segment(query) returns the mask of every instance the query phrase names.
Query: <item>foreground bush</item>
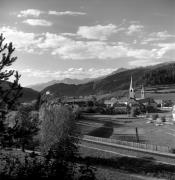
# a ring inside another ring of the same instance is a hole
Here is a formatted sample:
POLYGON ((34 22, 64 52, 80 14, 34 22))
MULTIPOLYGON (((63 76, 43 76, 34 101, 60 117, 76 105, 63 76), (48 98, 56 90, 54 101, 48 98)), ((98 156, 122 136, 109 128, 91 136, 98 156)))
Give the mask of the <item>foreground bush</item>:
POLYGON ((34 154, 28 154, 20 152, 16 153, 15 151, 11 152, 1 151, 0 154, 0 180, 7 179, 49 179, 47 178, 66 180, 93 180, 97 179, 95 177, 94 170, 91 166, 82 164, 81 165, 75 164, 73 170, 71 164, 67 164, 67 165, 61 163, 63 162, 56 160, 41 156, 37 156, 34 154))

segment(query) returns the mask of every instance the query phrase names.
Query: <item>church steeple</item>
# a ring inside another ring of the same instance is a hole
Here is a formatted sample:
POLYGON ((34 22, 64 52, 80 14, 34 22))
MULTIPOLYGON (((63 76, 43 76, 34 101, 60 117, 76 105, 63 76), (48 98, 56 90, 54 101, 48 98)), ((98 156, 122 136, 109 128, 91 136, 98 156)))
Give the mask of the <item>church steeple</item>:
POLYGON ((145 97, 144 91, 144 87, 142 83, 141 95, 141 99, 144 99, 145 97))
POLYGON ((131 75, 131 79, 129 92, 129 96, 130 100, 131 98, 135 98, 134 89, 133 88, 132 77, 131 75))

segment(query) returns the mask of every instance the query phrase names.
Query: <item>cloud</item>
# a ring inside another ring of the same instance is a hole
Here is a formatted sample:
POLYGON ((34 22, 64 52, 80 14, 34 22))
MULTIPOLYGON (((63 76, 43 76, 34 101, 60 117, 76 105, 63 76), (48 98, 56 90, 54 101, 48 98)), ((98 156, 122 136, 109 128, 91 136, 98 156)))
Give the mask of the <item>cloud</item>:
POLYGON ((33 26, 52 26, 52 22, 42 19, 26 19, 28 20, 24 20, 23 23, 33 26))
POLYGON ((59 48, 66 45, 67 44, 73 43, 72 42, 72 40, 62 35, 53 34, 48 32, 47 33, 43 33, 42 35, 43 37, 43 41, 38 44, 37 46, 41 49, 46 50, 50 50, 48 49, 52 50, 53 48, 53 50, 57 48, 59 48))
POLYGON ((44 33, 38 34, 32 33, 28 33, 21 31, 19 31, 15 28, 7 27, 3 26, 5 27, 0 28, 0 32, 4 33, 4 36, 7 37, 8 42, 12 40, 17 51, 42 54, 43 53, 49 53, 52 55, 58 56, 63 59, 81 60, 94 59, 99 59, 106 60, 111 59, 128 58, 141 59, 145 61, 147 59, 157 60, 163 58, 168 52, 172 51, 175 47, 174 43, 159 43, 154 45, 154 47, 144 48, 139 48, 133 47, 129 44, 122 42, 111 42, 99 40, 95 40, 87 41, 73 39, 71 36, 66 36, 62 34, 44 33))
POLYGON ((22 10, 18 13, 20 14, 17 14, 17 17, 21 18, 22 17, 36 17, 36 18, 40 16, 42 14, 54 15, 61 16, 65 15, 74 16, 82 15, 86 15, 86 13, 85 12, 71 11, 57 11, 53 10, 47 11, 42 11, 38 9, 25 9, 27 10, 22 10))
POLYGON ((86 15, 86 13, 84 12, 78 12, 74 11, 76 12, 72 11, 65 11, 61 12, 55 11, 51 10, 53 11, 49 11, 48 14, 51 15, 59 15, 57 16, 68 15, 74 16, 81 15, 86 15))
POLYGON ((152 50, 144 49, 135 49, 124 43, 119 43, 114 45, 106 42, 96 41, 90 41, 86 42, 82 41, 70 41, 69 43, 65 44, 54 50, 52 52, 53 55, 58 55, 62 57, 64 59, 73 59, 77 60, 90 59, 113 59, 126 57, 130 57, 138 59, 140 59, 159 58, 158 53, 159 49, 150 49, 152 50))
POLYGON ((128 35, 132 35, 134 33, 141 32, 143 30, 144 26, 143 25, 133 24, 128 27, 128 31, 126 32, 128 35))
POLYGON ((170 34, 166 31, 162 31, 158 32, 154 32, 148 35, 148 37, 144 38, 143 42, 141 43, 144 44, 148 44, 150 42, 157 41, 161 41, 166 40, 171 38, 175 38, 175 35, 170 34))
POLYGON ((138 59, 130 61, 129 60, 129 65, 135 67, 142 66, 155 65, 160 63, 162 62, 158 60, 148 59, 138 59))
MULTIPOLYGON (((159 47, 157 49, 153 49, 150 51, 144 51, 140 54, 141 55, 137 54, 138 58, 139 56, 140 58, 130 61, 129 64, 132 66, 140 66, 153 65, 161 63, 168 59, 169 60, 173 60, 175 59, 171 57, 171 56, 175 57, 175 53, 174 53, 175 47, 175 43, 159 43, 155 46, 159 47), (172 52, 173 54, 167 55, 168 52, 172 52), (143 58, 141 57, 143 54, 143 58), (147 58, 144 58, 145 57, 147 58)), ((134 56, 135 57, 136 53, 134 56)))
POLYGON ((77 32, 77 36, 78 35, 84 38, 91 39, 107 40, 108 37, 117 32, 122 29, 120 28, 121 29, 117 29, 117 26, 113 24, 107 24, 109 25, 106 25, 102 26, 104 25, 88 26, 80 26, 77 32))
POLYGON ((67 59, 74 59, 78 60, 89 59, 112 59, 121 57, 125 57, 127 54, 128 48, 120 45, 109 45, 105 42, 95 41, 83 42, 85 41, 73 41, 61 47, 56 49, 51 53, 54 55, 60 55, 62 58, 67 59))
POLYGON ((24 10, 20 11, 20 13, 16 16, 19 17, 26 17, 30 16, 35 17, 39 17, 40 15, 40 14, 44 13, 44 12, 37 9, 26 9, 28 10, 24 10))
POLYGON ((37 44, 41 43, 42 37, 39 36, 33 33, 28 33, 21 31, 17 30, 16 28, 12 28, 8 26, 6 27, 4 26, 0 28, 0 32, 2 32, 3 33, 7 43, 12 42, 17 51, 24 51, 30 53, 35 51, 36 45, 37 44))
POLYGON ((33 69, 24 69, 20 71, 19 72, 28 76, 29 77, 45 78, 57 79, 72 78, 80 79, 87 78, 95 78, 101 76, 107 75, 111 73, 117 69, 115 68, 105 68, 99 69, 91 68, 87 69, 81 68, 69 68, 69 69, 62 71, 59 70, 57 71, 44 70, 44 71, 33 69))
POLYGON ((167 52, 172 51, 173 51, 174 55, 175 58, 175 52, 172 50, 175 50, 175 43, 158 43, 157 46, 160 47, 160 48, 157 53, 157 56, 160 58, 162 58, 167 52))

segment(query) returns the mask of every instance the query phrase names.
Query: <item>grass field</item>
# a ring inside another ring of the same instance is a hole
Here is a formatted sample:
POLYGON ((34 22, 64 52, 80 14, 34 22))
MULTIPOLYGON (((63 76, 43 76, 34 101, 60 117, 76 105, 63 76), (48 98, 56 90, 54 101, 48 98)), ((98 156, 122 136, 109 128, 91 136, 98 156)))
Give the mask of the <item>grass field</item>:
POLYGON ((136 141, 136 126, 137 128, 140 142, 149 144, 153 144, 163 146, 169 146, 173 148, 175 148, 175 125, 171 125, 155 126, 155 124, 151 123, 150 124, 146 123, 147 119, 143 118, 135 119, 123 119, 123 116, 111 115, 105 115, 89 114, 84 116, 87 118, 80 120, 84 123, 81 126, 81 130, 83 134, 86 134, 99 137, 104 137, 127 141, 136 141), (106 124, 107 122, 111 122, 111 126, 107 128, 106 124))

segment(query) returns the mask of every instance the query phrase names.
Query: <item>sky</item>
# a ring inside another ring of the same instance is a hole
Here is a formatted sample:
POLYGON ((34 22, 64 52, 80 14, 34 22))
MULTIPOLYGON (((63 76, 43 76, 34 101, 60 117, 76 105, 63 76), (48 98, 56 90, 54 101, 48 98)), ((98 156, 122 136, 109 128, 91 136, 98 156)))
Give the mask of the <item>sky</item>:
POLYGON ((17 56, 18 58, 11 68, 18 70, 21 75, 20 83, 24 86, 45 82, 56 79, 73 78, 79 79, 88 78, 95 78, 99 76, 103 76, 111 73, 121 67, 128 68, 132 68, 142 66, 152 65, 165 62, 175 61, 175 0, 0 0, 0 31, 6 38, 5 43, 13 42, 15 49, 14 56, 17 56))

